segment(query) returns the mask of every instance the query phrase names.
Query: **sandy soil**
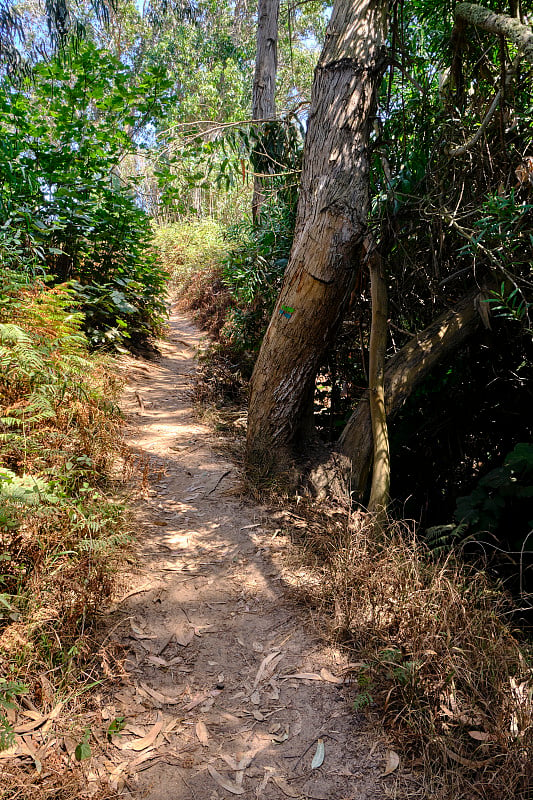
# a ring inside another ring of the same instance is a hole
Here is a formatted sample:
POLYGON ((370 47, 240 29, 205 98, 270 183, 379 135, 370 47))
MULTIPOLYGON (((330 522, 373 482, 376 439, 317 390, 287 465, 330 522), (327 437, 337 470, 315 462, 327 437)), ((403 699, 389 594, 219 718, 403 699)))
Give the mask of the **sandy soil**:
POLYGON ((383 777, 388 754, 370 724, 351 710, 354 688, 343 684, 343 655, 326 645, 315 635, 312 615, 288 597, 282 566, 273 551, 282 546, 273 536, 269 512, 231 493, 239 481, 238 469, 211 448, 212 432, 194 418, 189 395, 201 336, 188 320, 174 312, 169 337, 161 346, 162 358, 156 362, 128 360, 128 385, 123 404, 131 423, 127 438, 132 449, 150 462, 157 475, 137 512, 139 568, 128 591, 111 616, 109 642, 127 653, 122 683, 104 701, 104 724, 124 715, 126 727, 105 747, 109 757, 91 767, 95 773, 105 771, 121 795, 152 800, 221 800, 238 794, 247 800, 281 800, 287 797, 321 800, 367 800, 392 796, 394 776, 383 777))

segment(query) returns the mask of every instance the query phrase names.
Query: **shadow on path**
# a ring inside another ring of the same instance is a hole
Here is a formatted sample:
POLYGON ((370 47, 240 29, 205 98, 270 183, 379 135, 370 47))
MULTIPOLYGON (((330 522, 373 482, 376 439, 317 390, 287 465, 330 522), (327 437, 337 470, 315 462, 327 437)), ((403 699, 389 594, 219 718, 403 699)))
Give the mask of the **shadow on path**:
POLYGON ((342 657, 313 636, 311 616, 284 596, 283 579, 271 557, 272 536, 268 531, 267 512, 228 493, 239 477, 236 467, 210 449, 210 431, 194 418, 188 396, 196 367, 195 354, 201 340, 197 330, 183 316, 173 314, 169 338, 162 345, 162 358, 157 363, 128 360, 129 383, 123 405, 132 423, 127 443, 159 470, 160 477, 137 508, 139 569, 131 590, 111 616, 109 641, 127 652, 123 682, 107 700, 103 712, 103 726, 122 714, 127 725, 119 736, 113 736, 100 766, 124 796, 154 800, 221 800, 238 794, 247 799, 281 800, 288 797, 322 800, 368 800, 390 796, 382 779, 383 755, 376 743, 376 735, 358 728, 361 722, 346 703, 341 679, 342 657))

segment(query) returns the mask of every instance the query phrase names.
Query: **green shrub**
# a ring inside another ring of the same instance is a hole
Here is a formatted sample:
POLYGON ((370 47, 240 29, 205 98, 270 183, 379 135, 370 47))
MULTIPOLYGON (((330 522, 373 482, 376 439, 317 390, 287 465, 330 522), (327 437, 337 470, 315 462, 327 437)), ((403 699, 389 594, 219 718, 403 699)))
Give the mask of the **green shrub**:
POLYGON ((529 553, 533 552, 533 538, 531 534, 533 527, 533 443, 518 443, 505 458, 502 465, 493 469, 481 478, 471 493, 457 498, 454 516, 456 524, 434 526, 426 531, 427 541, 434 551, 441 551, 468 539, 472 541, 488 535, 497 535, 498 551, 505 550, 509 551, 507 555, 529 553))
POLYGON ((278 295, 291 249, 294 220, 293 210, 285 206, 271 206, 264 210, 257 225, 245 220, 227 231, 232 247, 223 265, 223 281, 234 301, 234 307, 229 311, 222 335, 236 352, 256 354, 269 321, 278 295))
POLYGON ((139 148, 131 134, 160 113, 169 99, 169 85, 163 69, 151 65, 141 75, 86 40, 63 57, 35 64, 32 81, 15 88, 6 80, 0 83, 0 255, 2 267, 26 272, 30 277, 46 274, 59 283, 71 281, 82 303, 85 329, 92 345, 126 342, 136 344, 159 331, 165 316, 164 298, 166 277, 150 250, 152 235, 149 219, 135 195, 136 178, 126 178, 120 173, 124 155, 139 148))

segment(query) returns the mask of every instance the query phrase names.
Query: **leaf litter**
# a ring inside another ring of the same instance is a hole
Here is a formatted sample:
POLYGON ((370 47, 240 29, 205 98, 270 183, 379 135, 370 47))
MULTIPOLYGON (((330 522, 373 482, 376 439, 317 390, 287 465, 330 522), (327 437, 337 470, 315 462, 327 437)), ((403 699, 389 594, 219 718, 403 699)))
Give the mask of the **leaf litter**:
MULTIPOLYGON (((289 772, 289 777, 276 761, 289 756, 291 743, 301 733, 315 750, 311 764, 314 772, 325 762, 324 739, 314 743, 312 737, 326 722, 319 693, 323 692, 325 713, 330 715, 340 697, 330 692, 344 680, 315 660, 316 646, 301 624, 301 640, 276 646, 266 637, 260 624, 252 629, 240 624, 239 617, 251 620, 252 613, 267 619, 267 631, 285 624, 286 609, 280 616, 278 601, 263 610, 250 603, 252 611, 241 610, 228 593, 227 601, 215 600, 208 594, 202 599, 203 583, 196 586, 184 585, 179 575, 163 573, 185 573, 187 581, 209 574, 211 564, 214 584, 219 580, 218 570, 222 564, 232 569, 234 550, 229 549, 222 555, 212 549, 211 533, 188 563, 171 560, 150 564, 150 581, 145 583, 137 576, 137 589, 124 595, 122 601, 142 612, 129 619, 126 638, 121 640, 130 653, 130 685, 126 688, 117 686, 105 716, 109 720, 122 713, 127 720, 123 730, 111 737, 111 748, 105 735, 102 745, 106 752, 94 752, 87 778, 92 782, 103 774, 118 793, 126 786, 137 797, 143 797, 152 780, 150 775, 138 782, 138 774, 158 763, 193 770, 194 779, 204 783, 198 797, 209 797, 215 793, 261 797, 270 781, 270 791, 291 798, 314 797, 317 791, 300 791, 292 782, 306 776, 289 772), (233 632, 220 640, 238 642, 242 649, 233 660, 239 661, 241 651, 245 669, 228 664, 215 636, 194 640, 201 633, 223 634, 233 627, 233 632), (224 669, 227 695, 215 688, 216 672, 211 678, 197 658, 198 648, 204 648, 204 665, 214 658, 224 669), (163 623, 169 613, 169 603, 176 609, 186 607, 191 616, 189 624, 169 625, 169 636, 162 637, 163 623), (170 591, 158 601, 158 611, 151 603, 143 605, 142 593, 160 585, 161 578, 170 591), (196 607, 209 608, 216 603, 217 625, 205 626, 206 616, 193 617, 196 607), (222 756, 217 750, 231 741, 238 751, 222 756), (288 675, 276 671, 284 658, 288 675), (237 707, 221 708, 232 696, 237 707), (186 680, 181 673, 186 671, 194 673, 186 680), (182 593, 174 602, 173 591, 182 593), (168 654, 161 655, 172 642, 168 654), (265 765, 264 758, 275 760, 265 765), (164 613, 157 618, 159 608, 164 613)), ((27 734, 38 739, 47 717, 36 710, 19 723, 27 734)), ((26 745, 20 734, 17 744, 36 765, 35 757, 42 763, 40 748, 26 745)), ((77 743, 65 736, 57 748, 67 760, 77 743)), ((328 746, 327 769, 333 771, 346 752, 334 753, 328 746)), ((197 476, 187 481, 189 491, 208 487, 197 476)), ((149 530, 149 536, 166 537, 174 534, 166 525, 164 530, 149 530)), ((256 584, 254 590, 246 589, 247 598, 261 600, 256 584)), ((247 556, 238 564, 241 577, 247 575, 247 556)), ((260 522, 240 526, 242 531, 264 527, 260 522)), ((231 531, 223 536, 237 535, 240 527, 232 522, 231 531)), ((200 530, 189 534, 200 541, 204 533, 200 530)), ((225 501, 219 496, 216 501, 217 514, 225 501)), ((95 735, 99 732, 91 720, 95 735)), ((294 611, 291 607, 290 618, 294 619, 294 611)), ((193 795, 187 792, 179 798, 193 795)))

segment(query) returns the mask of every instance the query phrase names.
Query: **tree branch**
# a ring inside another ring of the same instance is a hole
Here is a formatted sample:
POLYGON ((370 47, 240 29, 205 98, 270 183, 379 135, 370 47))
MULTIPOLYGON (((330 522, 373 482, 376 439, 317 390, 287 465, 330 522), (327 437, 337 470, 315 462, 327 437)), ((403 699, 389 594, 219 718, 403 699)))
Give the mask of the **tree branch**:
POLYGON ((455 13, 455 20, 471 24, 488 32, 505 37, 517 47, 527 61, 533 64, 533 32, 529 26, 523 24, 517 19, 510 16, 496 13, 481 6, 471 3, 461 3, 456 6, 455 13))
POLYGON ((463 155, 474 147, 481 137, 488 126, 497 108, 502 95, 501 88, 496 94, 488 111, 480 126, 474 135, 463 145, 457 147, 449 151, 448 155, 451 157, 455 157, 463 155))

